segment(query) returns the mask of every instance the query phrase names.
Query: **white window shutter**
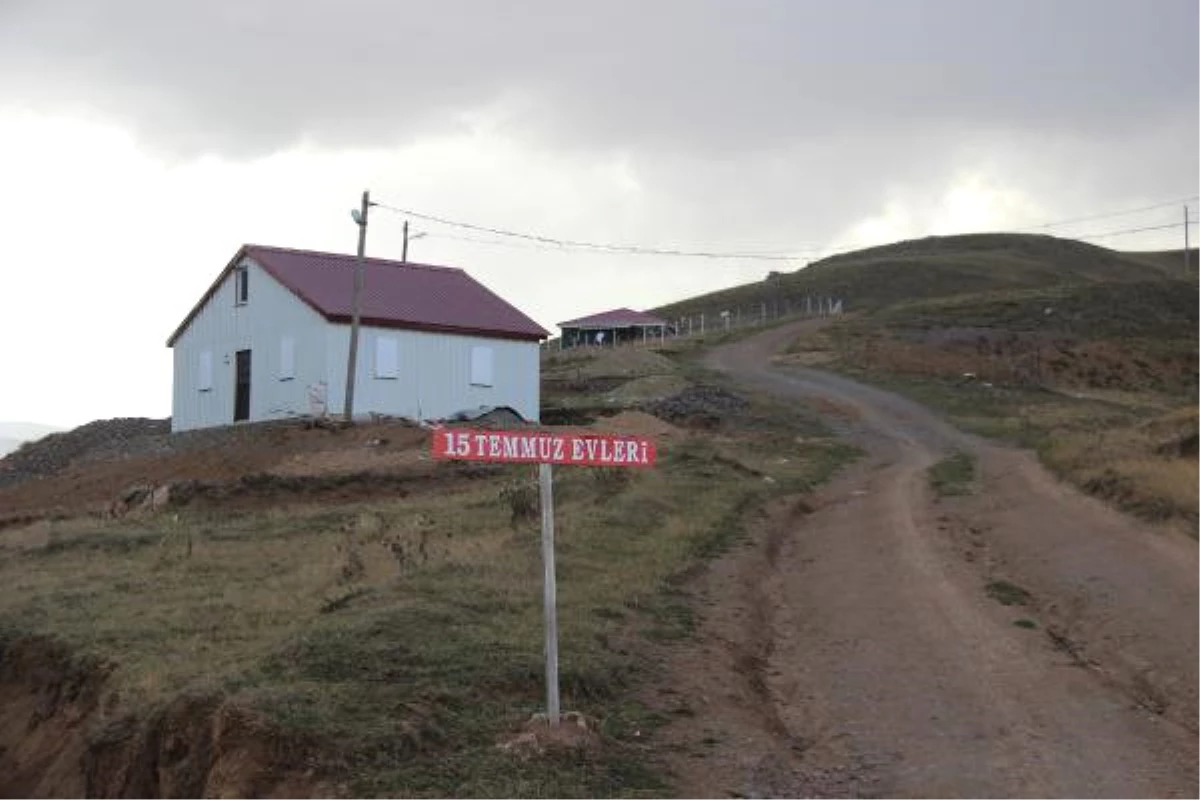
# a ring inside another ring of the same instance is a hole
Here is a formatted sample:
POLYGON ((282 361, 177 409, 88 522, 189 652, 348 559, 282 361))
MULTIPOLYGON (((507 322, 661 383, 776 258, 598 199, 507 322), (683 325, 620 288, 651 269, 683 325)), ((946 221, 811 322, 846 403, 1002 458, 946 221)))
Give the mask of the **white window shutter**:
POLYGON ((491 387, 493 383, 493 348, 485 346, 476 346, 471 348, 470 375, 470 384, 478 386, 491 387))
POLYGON ((398 353, 397 340, 393 337, 380 336, 376 339, 375 360, 375 377, 383 379, 394 379, 398 377, 398 353))
POLYGON ((294 338, 290 336, 285 336, 281 338, 280 347, 280 357, 279 380, 289 380, 295 378, 295 345, 294 338))
POLYGON ((212 360, 212 352, 205 350, 200 353, 199 360, 197 382, 197 387, 199 391, 210 391, 212 388, 213 377, 212 360))

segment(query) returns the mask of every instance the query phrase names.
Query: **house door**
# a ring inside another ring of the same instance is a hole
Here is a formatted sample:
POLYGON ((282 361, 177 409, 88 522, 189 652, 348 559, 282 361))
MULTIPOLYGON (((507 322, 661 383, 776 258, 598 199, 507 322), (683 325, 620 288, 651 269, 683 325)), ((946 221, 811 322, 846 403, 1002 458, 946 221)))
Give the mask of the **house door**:
POLYGON ((251 363, 251 350, 241 350, 236 352, 236 371, 234 409, 234 422, 248 420, 250 415, 251 363))

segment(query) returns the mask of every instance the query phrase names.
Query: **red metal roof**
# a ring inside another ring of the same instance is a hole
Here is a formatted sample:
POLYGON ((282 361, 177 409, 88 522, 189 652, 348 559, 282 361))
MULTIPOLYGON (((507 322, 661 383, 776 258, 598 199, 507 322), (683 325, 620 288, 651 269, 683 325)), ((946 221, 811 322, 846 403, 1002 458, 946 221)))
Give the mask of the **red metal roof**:
POLYGON ((614 328, 648 326, 667 326, 667 321, 649 314, 631 310, 627 308, 620 308, 569 321, 557 323, 559 328, 614 328))
MULTIPOLYGON (((361 303, 361 321, 364 325, 422 330, 509 339, 539 340, 548 336, 549 332, 460 269, 366 258, 361 303)), ((326 319, 339 324, 351 322, 355 256, 245 244, 168 341, 171 347, 229 272, 247 256, 326 319)))

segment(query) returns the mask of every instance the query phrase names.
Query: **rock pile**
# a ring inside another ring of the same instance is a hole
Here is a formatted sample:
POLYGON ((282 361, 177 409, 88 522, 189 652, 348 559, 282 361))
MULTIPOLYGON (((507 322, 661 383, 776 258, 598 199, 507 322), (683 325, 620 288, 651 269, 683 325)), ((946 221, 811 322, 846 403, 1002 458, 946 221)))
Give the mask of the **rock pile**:
POLYGON ((743 412, 749 407, 748 401, 741 397, 714 386, 695 385, 669 397, 643 405, 641 409, 659 418, 680 426, 708 428, 717 427, 724 418, 743 412))
POLYGON ((52 434, 25 445, 0 460, 0 487, 13 485, 28 480, 55 474, 77 459, 100 460, 165 452, 171 449, 169 440, 170 424, 168 419, 128 418, 95 421, 70 431, 52 434))

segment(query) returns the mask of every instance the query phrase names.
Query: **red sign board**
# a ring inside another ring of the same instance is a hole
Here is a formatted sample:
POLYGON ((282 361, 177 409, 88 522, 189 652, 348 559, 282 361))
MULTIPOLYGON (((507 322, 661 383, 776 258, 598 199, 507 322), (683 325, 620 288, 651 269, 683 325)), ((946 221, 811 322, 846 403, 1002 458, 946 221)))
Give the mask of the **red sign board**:
POLYGON ((448 460, 611 467, 650 467, 656 460, 656 444, 646 437, 561 433, 552 433, 544 431, 486 431, 440 428, 434 431, 433 459, 448 460))

